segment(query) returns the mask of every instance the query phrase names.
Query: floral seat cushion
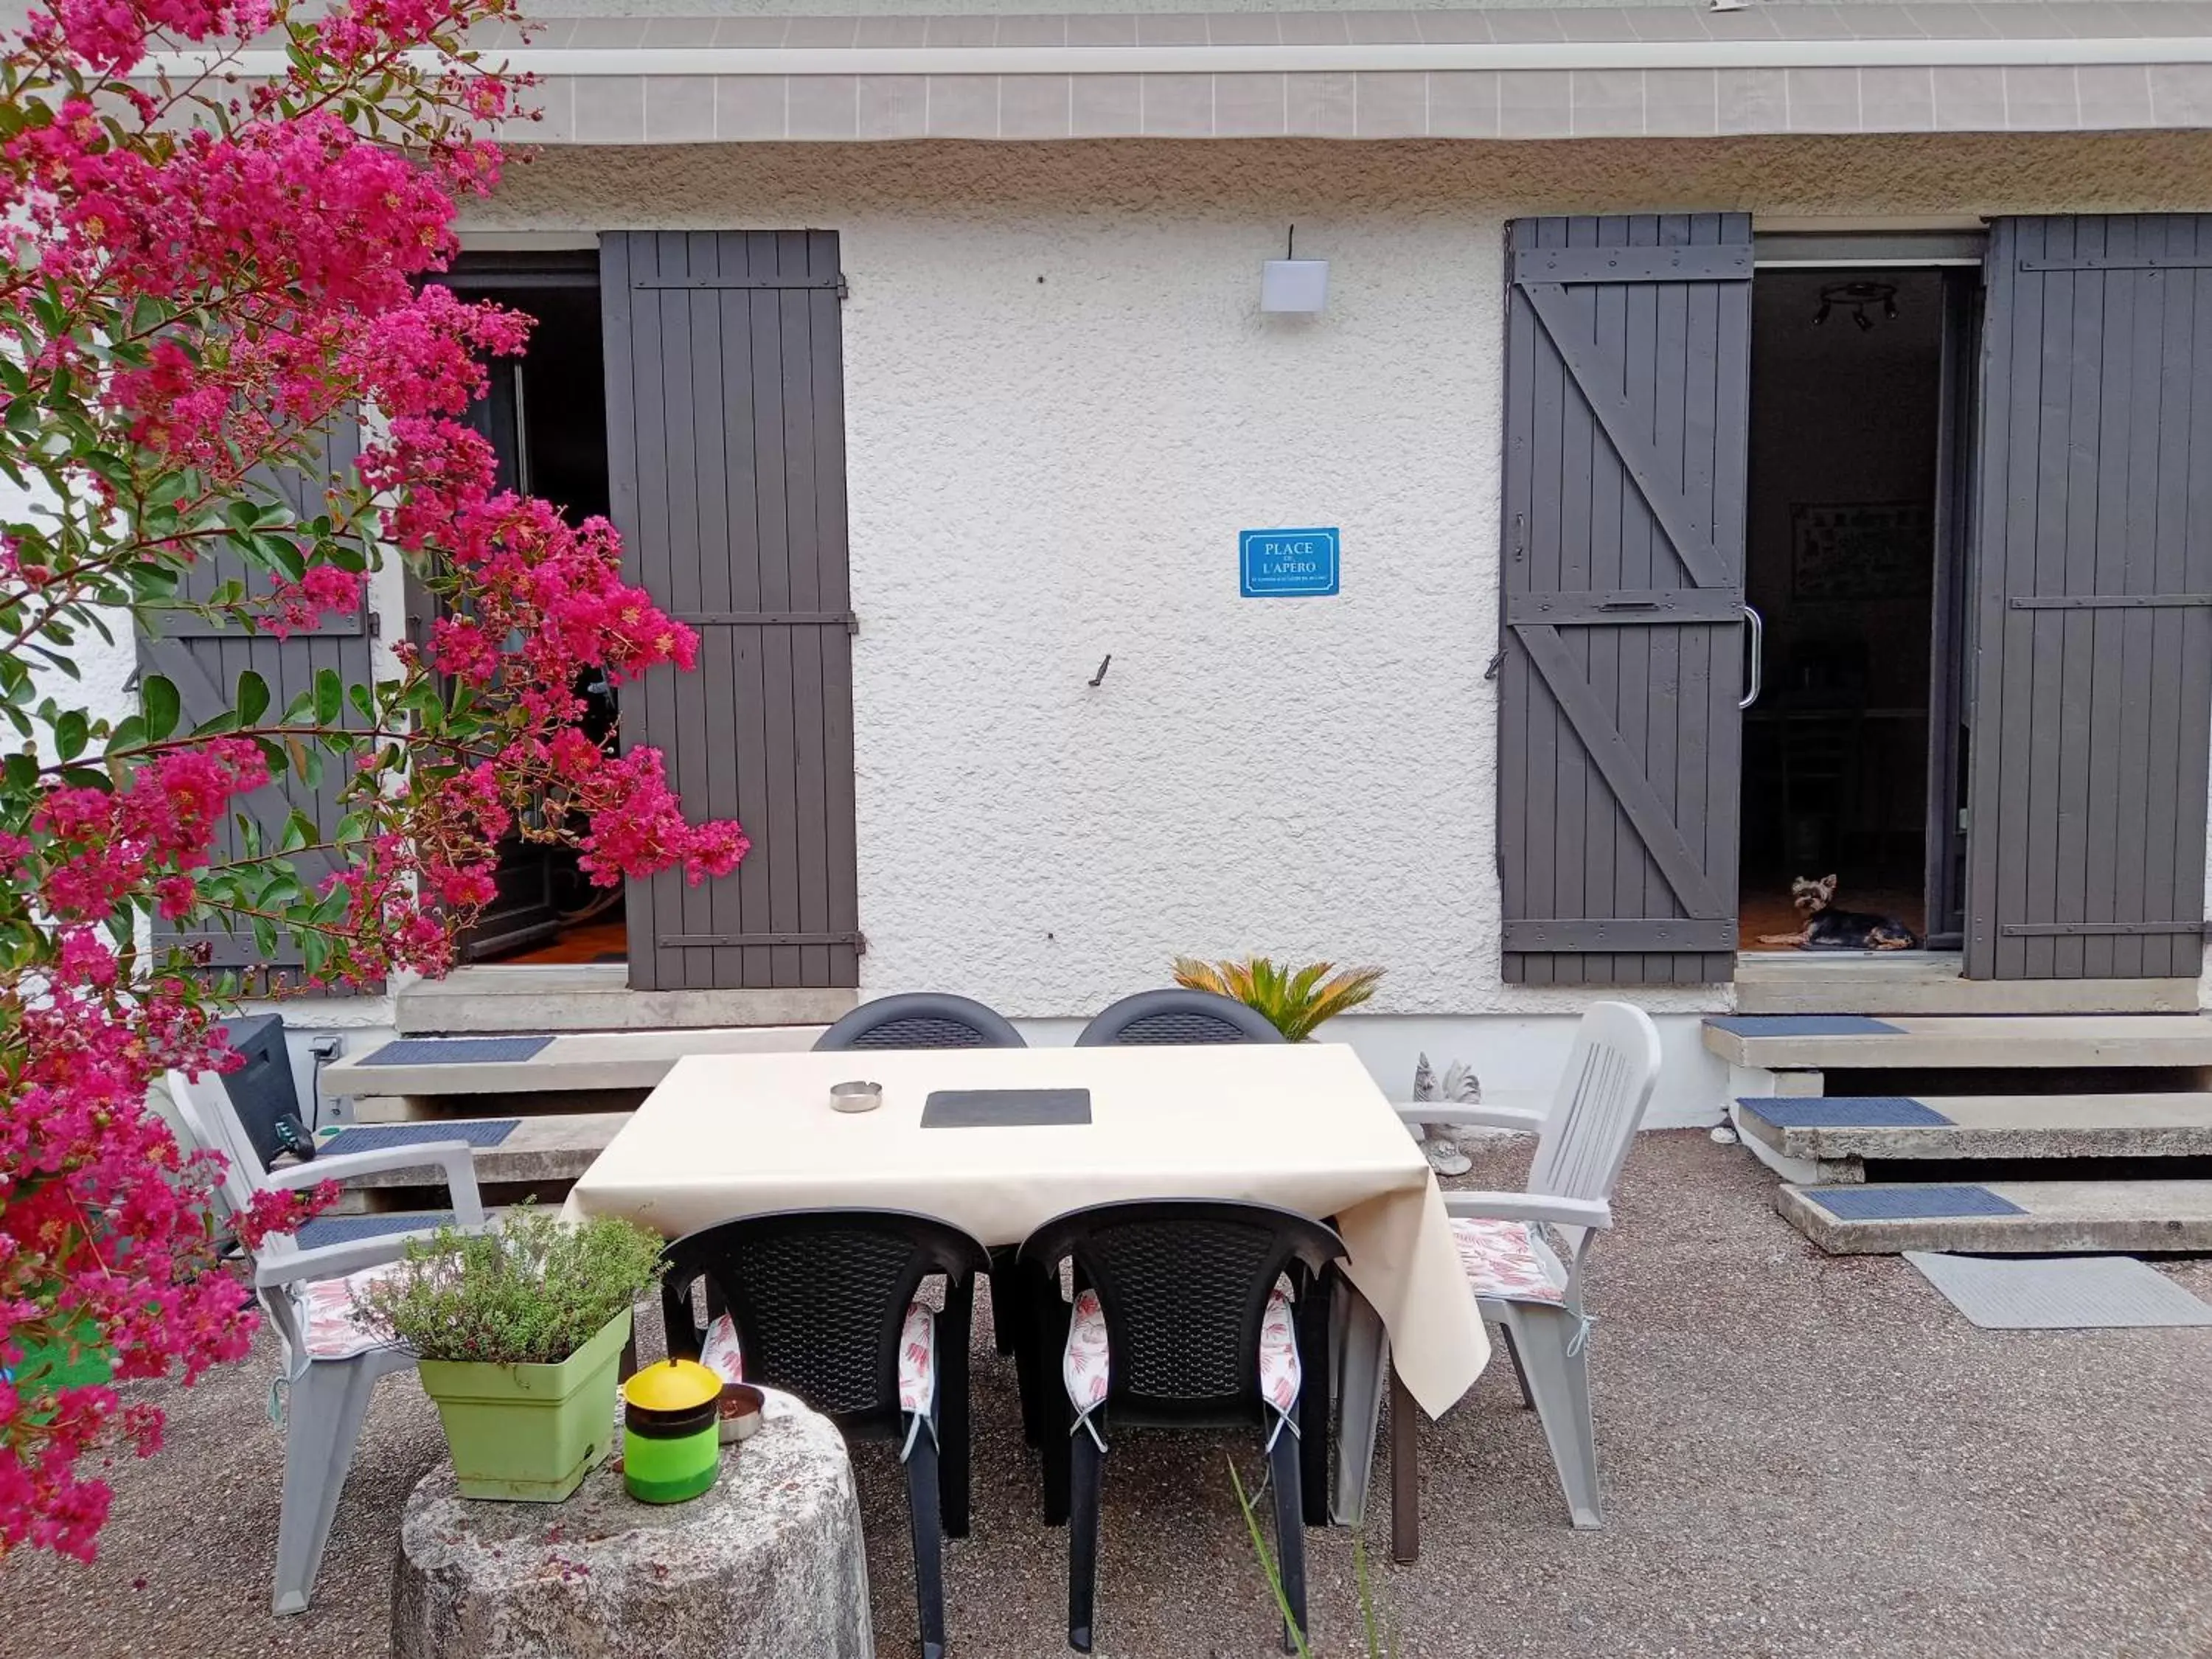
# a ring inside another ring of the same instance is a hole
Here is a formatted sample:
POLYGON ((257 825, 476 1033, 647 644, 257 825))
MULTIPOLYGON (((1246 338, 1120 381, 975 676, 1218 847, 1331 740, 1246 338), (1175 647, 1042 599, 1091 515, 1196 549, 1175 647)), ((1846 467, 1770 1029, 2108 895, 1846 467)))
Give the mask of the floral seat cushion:
MULTIPOLYGON (((901 1410, 927 1419, 933 1408, 936 1381, 934 1311, 926 1304, 915 1300, 907 1309, 900 1339, 898 1382, 901 1410)), ((731 1382, 744 1381, 741 1345, 732 1318, 726 1312, 710 1322, 702 1347, 701 1362, 731 1382)))
MULTIPOLYGON (((1110 1358, 1107 1326, 1097 1292, 1087 1289, 1077 1293, 1071 1309, 1068 1336, 1063 1352, 1063 1382, 1081 1426, 1099 1438, 1091 1415, 1104 1402, 1109 1389, 1110 1358)), ((1293 1306, 1286 1287, 1279 1282, 1271 1291, 1261 1322, 1259 1346, 1261 1394, 1276 1419, 1270 1431, 1270 1443, 1293 1413, 1302 1387, 1302 1366, 1296 1345, 1293 1306)))
POLYGON ((362 1327, 355 1313, 356 1294, 404 1265, 396 1262, 371 1267, 343 1278, 312 1282, 300 1288, 296 1297, 307 1356, 316 1360, 343 1360, 387 1344, 362 1327))
POLYGON ((1563 1305, 1565 1299, 1564 1277, 1550 1251, 1536 1239, 1527 1224, 1516 1221, 1455 1217, 1449 1221, 1462 1269, 1475 1296, 1563 1305))

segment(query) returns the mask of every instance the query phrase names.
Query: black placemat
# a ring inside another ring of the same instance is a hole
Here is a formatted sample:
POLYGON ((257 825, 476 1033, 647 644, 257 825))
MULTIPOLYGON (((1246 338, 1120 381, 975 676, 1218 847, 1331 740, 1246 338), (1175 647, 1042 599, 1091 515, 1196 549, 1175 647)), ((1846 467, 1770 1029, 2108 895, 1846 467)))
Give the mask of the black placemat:
POLYGON ((1012 1127, 1087 1125, 1091 1121, 1090 1091, 1085 1087, 936 1091, 927 1095, 920 1125, 924 1127, 1012 1127))

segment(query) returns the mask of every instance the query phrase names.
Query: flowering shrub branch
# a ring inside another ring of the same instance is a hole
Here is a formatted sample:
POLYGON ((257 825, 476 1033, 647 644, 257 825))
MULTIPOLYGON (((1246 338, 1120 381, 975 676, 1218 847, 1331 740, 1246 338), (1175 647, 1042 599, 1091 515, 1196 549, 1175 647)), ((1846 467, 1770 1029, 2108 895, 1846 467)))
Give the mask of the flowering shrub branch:
MULTIPOLYGON (((677 866, 695 881, 728 872, 747 849, 738 824, 687 821, 652 750, 611 752, 581 730, 580 682, 693 665, 694 636, 621 578, 614 530, 496 489, 491 449, 459 419, 486 388, 485 359, 522 349, 529 319, 422 281, 453 256, 455 198, 495 186, 502 158, 481 131, 517 114, 521 86, 467 43, 472 27, 513 18, 514 0, 343 0, 319 15, 295 0, 44 0, 0 58, 0 472, 27 501, 0 529, 0 739, 18 744, 0 761, 0 1553, 28 1544, 89 1558, 110 1498, 82 1463, 112 1444, 159 1445, 159 1408, 75 1372, 90 1356, 119 1384, 198 1374, 246 1353, 253 1327, 247 1289, 216 1259, 215 1154, 183 1150, 146 1102, 161 1073, 232 1065, 216 1022, 240 989, 177 937, 250 936, 263 960, 289 941, 312 987, 372 985, 398 969, 441 971, 455 934, 492 896, 496 843, 510 834, 576 846, 588 878, 604 886, 677 866), (240 674, 221 713, 187 724, 177 686, 145 676, 137 711, 118 719, 54 693, 75 680, 85 638, 197 622, 283 638, 362 609, 371 575, 395 558, 436 599, 443 619, 389 678, 353 684, 329 669, 281 710, 260 675, 240 674), (337 796, 334 823, 298 813, 265 835, 248 799, 288 773, 337 796), (295 512, 273 479, 324 476, 334 433, 374 411, 357 467, 295 512), (191 580, 217 554, 243 578, 191 580)), ((247 1244, 299 1225, 332 1191, 261 1200, 232 1225, 247 1244)))

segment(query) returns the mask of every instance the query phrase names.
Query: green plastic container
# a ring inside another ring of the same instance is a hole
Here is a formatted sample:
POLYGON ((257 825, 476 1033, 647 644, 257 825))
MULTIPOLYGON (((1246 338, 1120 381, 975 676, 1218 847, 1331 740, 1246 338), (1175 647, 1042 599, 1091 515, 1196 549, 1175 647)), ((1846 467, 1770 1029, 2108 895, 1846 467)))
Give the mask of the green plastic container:
POLYGON ((641 1368, 624 1383, 625 1421, 623 1477, 629 1495, 644 1503, 677 1503, 698 1496, 713 1487, 718 1476, 720 1449, 719 1433, 720 1376, 696 1362, 672 1357, 666 1362, 641 1368))
POLYGON ((422 1388, 437 1405, 462 1495, 472 1498, 556 1503, 568 1497, 611 1450, 617 1433, 616 1397, 622 1352, 630 1334, 631 1314, 626 1310, 566 1360, 555 1364, 501 1364, 426 1360, 419 1365, 422 1388))

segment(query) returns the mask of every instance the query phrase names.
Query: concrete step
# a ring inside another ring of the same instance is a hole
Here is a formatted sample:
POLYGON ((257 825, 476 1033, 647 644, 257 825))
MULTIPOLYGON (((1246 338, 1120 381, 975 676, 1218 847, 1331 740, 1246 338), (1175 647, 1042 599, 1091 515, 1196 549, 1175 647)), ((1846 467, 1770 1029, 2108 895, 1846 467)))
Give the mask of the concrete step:
POLYGON ((1947 1097, 1746 1097, 1737 1099, 1734 1121, 1746 1143, 1819 1168, 1788 1170, 1802 1179, 1859 1181, 1864 1160, 2185 1157, 2212 1155, 2212 1093, 2172 1093, 1947 1097))
POLYGON ((521 963, 479 964, 457 968, 441 979, 411 981, 394 999, 394 1024, 403 1035, 514 1032, 641 1030, 653 1029, 783 1026, 830 1023, 856 1006, 859 993, 853 989, 756 988, 636 992, 629 988, 628 966, 619 963, 561 964, 521 963))
POLYGON ((1863 952, 1745 951, 1739 954, 1735 975, 1736 1012, 1741 1014, 1863 1014, 1975 1015, 2132 1013, 2193 1013, 2199 1006, 2199 984, 2194 978, 2064 980, 1971 980, 1961 978, 1957 952, 1863 952))
POLYGON ((2212 1066, 2212 1018, 2201 1014, 2163 1015, 1894 1016, 1824 1015, 1721 1016, 1705 1022, 1705 1046, 1735 1066, 1773 1072, 1849 1069, 2058 1067, 2212 1066))
MULTIPOLYGON (((426 1131, 423 1139, 469 1139, 471 1130, 487 1125, 511 1125, 495 1143, 475 1146, 472 1160, 480 1186, 555 1182, 575 1180, 588 1168, 632 1115, 623 1112, 522 1115, 512 1120, 457 1119, 407 1126, 426 1131)), ((352 1176, 342 1184, 349 1190, 415 1188, 438 1182, 435 1170, 387 1170, 352 1176)))
MULTIPOLYGON (((809 1048, 825 1027, 812 1025, 451 1037, 404 1037, 328 1065, 320 1074, 320 1091, 325 1099, 363 1101, 376 1099, 428 1100, 453 1097, 563 1095, 652 1088, 685 1054, 800 1051, 809 1048)), ((513 1109, 528 1109, 519 1099, 513 1109)))
POLYGON ((1775 1208, 1819 1247, 1832 1255, 1893 1254, 1912 1249, 1983 1254, 2199 1252, 2212 1249, 2212 1181, 2116 1181, 2112 1182, 1996 1182, 1977 1184, 1875 1184, 1824 1187, 1782 1186, 1777 1192, 1775 1208))

